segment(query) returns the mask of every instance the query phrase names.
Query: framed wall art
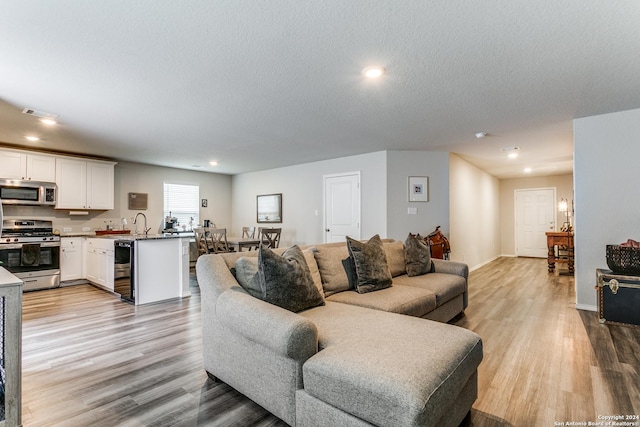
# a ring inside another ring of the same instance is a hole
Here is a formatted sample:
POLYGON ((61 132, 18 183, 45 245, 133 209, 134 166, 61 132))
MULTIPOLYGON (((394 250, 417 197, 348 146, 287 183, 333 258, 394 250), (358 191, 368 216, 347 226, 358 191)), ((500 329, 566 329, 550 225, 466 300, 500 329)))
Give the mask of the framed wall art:
POLYGON ((428 202, 429 198, 428 185, 428 177, 424 177, 410 176, 408 180, 409 200, 411 202, 428 202))
POLYGON ((282 223, 282 193, 277 194, 257 195, 257 223, 282 223))

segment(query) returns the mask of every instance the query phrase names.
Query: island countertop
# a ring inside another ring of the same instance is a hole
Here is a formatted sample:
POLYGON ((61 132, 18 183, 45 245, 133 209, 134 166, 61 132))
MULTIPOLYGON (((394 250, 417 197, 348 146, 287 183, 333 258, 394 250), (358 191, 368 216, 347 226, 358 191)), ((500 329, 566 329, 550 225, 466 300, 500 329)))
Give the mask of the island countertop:
POLYGON ((84 237, 105 239, 118 240, 155 240, 164 239, 187 238, 191 238, 195 235, 192 233, 161 233, 143 235, 145 234, 119 234, 97 235, 92 232, 84 232, 82 233, 64 233, 60 234, 60 237, 84 237))

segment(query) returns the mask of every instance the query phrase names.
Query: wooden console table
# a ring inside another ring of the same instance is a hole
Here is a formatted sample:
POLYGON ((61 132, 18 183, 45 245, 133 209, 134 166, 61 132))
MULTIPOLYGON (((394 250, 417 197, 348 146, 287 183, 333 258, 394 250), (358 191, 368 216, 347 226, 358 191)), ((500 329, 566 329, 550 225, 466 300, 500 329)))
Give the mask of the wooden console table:
POLYGON ((548 252, 548 269, 549 273, 553 273, 555 269, 555 262, 567 262, 570 275, 574 273, 574 236, 572 232, 546 232, 548 252), (556 251, 556 246, 566 248, 567 252, 567 256, 560 256, 556 251))

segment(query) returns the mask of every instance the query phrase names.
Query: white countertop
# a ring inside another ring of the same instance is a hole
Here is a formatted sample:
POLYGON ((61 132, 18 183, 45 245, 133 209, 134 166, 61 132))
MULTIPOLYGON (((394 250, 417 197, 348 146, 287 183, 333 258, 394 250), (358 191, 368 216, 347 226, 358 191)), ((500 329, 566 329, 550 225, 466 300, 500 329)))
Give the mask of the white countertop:
POLYGON ((0 287, 7 286, 14 286, 23 282, 21 280, 12 274, 4 268, 0 266, 0 287))
POLYGON ((187 238, 192 238, 195 234, 189 232, 185 233, 178 233, 146 234, 148 235, 140 234, 118 234, 96 235, 95 232, 85 232, 83 233, 64 233, 60 234, 60 237, 86 237, 107 239, 116 240, 153 240, 164 239, 187 238))

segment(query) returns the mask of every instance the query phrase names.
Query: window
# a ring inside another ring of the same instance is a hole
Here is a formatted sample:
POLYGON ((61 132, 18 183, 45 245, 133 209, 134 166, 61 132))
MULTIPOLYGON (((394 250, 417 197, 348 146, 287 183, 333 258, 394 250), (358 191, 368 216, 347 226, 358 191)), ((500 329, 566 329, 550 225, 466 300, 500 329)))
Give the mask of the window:
POLYGON ((184 225, 188 226, 193 217, 193 225, 199 224, 199 185, 177 184, 173 184, 164 182, 164 217, 170 216, 176 218, 180 226, 184 225))

